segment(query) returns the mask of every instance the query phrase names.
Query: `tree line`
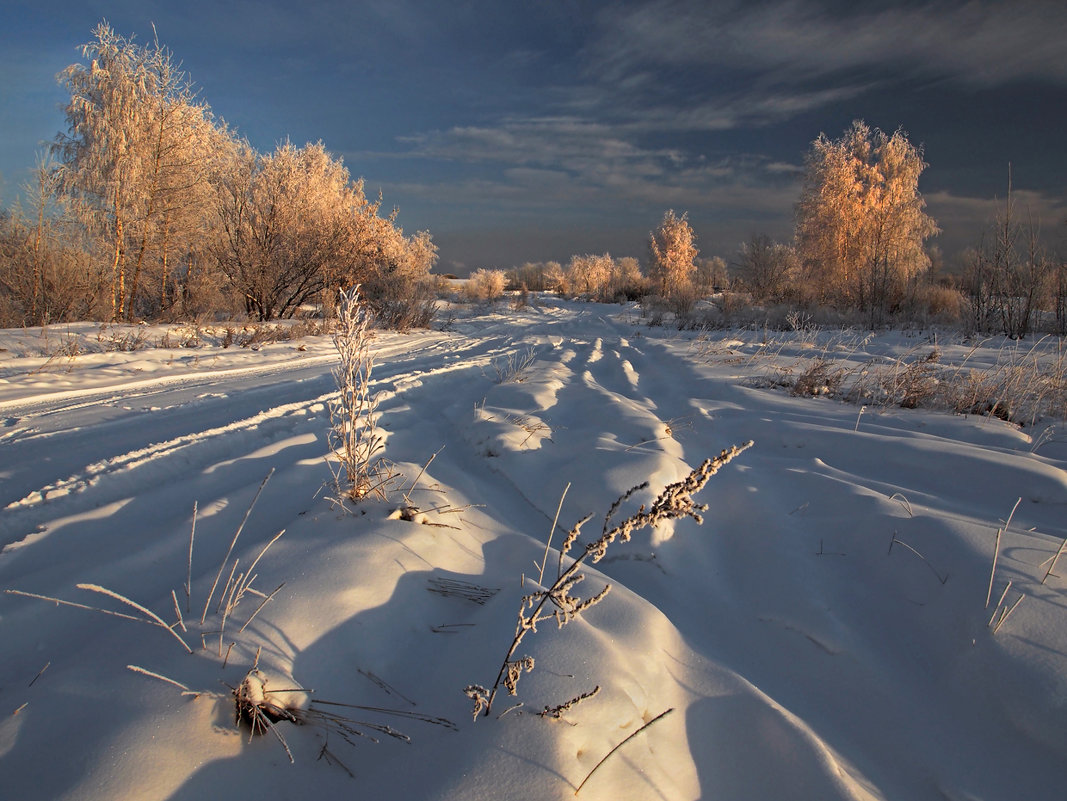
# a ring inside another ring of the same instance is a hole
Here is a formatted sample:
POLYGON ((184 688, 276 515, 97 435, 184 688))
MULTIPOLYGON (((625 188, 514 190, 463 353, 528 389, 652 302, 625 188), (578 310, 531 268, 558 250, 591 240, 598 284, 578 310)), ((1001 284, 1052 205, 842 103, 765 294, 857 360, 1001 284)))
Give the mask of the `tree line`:
MULTIPOLYGON (((395 210, 383 214, 381 197, 368 198, 364 184, 319 142, 298 147, 287 141, 262 154, 215 116, 159 40, 141 45, 101 23, 81 50, 82 58, 58 76, 70 99, 65 109, 66 127, 39 162, 34 183, 14 209, 0 210, 0 325, 36 325, 80 319, 113 320, 184 319, 241 313, 258 320, 291 317, 308 304, 329 307, 339 291, 358 283, 383 324, 404 327, 429 323, 434 297, 428 276, 438 254, 429 232, 404 235, 395 210)), ((647 275, 636 258, 575 254, 568 263, 529 263, 509 271, 478 271, 469 285, 471 296, 490 297, 506 287, 556 291, 606 301, 657 296, 684 310, 698 298, 728 287, 754 303, 857 310, 871 327, 920 310, 954 316, 974 331, 1025 337, 1041 312, 1053 317, 1058 333, 1067 333, 1067 268, 1039 246, 1036 224, 1016 209, 1010 188, 998 218, 965 258, 964 271, 952 281, 938 271, 939 252, 928 243, 939 231, 918 188, 925 157, 901 129, 889 134, 856 120, 837 140, 820 133, 807 152, 792 242, 781 243, 756 233, 738 249, 731 277, 722 258, 700 256, 687 215, 668 210, 647 239, 647 275)))
POLYGON ((779 242, 757 233, 739 247, 731 277, 722 258, 700 258, 688 217, 669 210, 648 238, 648 275, 642 275, 636 259, 586 255, 573 257, 566 267, 556 262, 525 264, 509 272, 510 284, 607 300, 657 295, 683 311, 694 299, 725 288, 755 304, 781 304, 805 308, 824 306, 857 313, 872 327, 900 318, 939 316, 979 333, 999 333, 1018 338, 1030 333, 1040 312, 1047 314, 1056 333, 1067 334, 1067 266, 1040 246, 1036 223, 1018 213, 1009 187, 1003 207, 980 242, 963 255, 963 269, 957 277, 940 273, 940 252, 928 243, 939 231, 919 190, 919 178, 927 166, 921 148, 912 144, 901 129, 889 134, 856 120, 837 140, 820 134, 807 153, 792 242, 779 242))
POLYGON ((37 325, 73 319, 124 320, 188 318, 242 312, 257 320, 291 317, 305 304, 329 303, 339 290, 360 282, 366 297, 390 314, 406 314, 426 296, 425 282, 438 254, 428 231, 405 236, 394 212, 382 214, 382 197, 368 199, 362 179, 354 180, 340 159, 330 154, 321 142, 298 147, 286 142, 262 154, 212 114, 168 49, 156 41, 142 46, 101 22, 81 50, 83 61, 66 68, 58 79, 71 98, 65 108, 66 127, 39 162, 34 183, 20 204, 0 216, 0 325, 37 325))

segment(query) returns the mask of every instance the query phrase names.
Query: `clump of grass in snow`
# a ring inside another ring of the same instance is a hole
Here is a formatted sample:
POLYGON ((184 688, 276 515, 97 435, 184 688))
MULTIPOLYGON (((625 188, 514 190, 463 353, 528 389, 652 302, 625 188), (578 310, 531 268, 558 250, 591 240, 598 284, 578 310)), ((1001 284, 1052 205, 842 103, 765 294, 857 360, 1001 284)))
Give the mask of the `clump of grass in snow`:
MULTIPOLYGON (((217 655, 222 658, 227 623, 231 620, 238 607, 246 597, 257 597, 260 602, 240 627, 238 634, 243 633, 263 608, 284 587, 284 582, 268 595, 253 587, 258 574, 254 570, 270 548, 284 533, 284 528, 264 545, 247 569, 240 570, 240 560, 236 558, 231 562, 230 558, 260 495, 273 474, 273 468, 262 481, 234 534, 207 595, 199 622, 201 645, 206 650, 208 637, 218 637, 217 655), (228 575, 215 606, 215 618, 208 619, 212 604, 224 573, 228 575)), ((169 624, 158 614, 117 591, 91 583, 78 583, 76 588, 113 599, 136 611, 135 615, 24 591, 7 589, 5 593, 47 601, 60 605, 92 611, 127 620, 149 624, 160 628, 179 642, 185 651, 193 654, 193 650, 179 632, 189 633, 190 625, 182 613, 176 591, 171 591, 175 622, 169 624)), ((186 599, 186 611, 190 611, 192 565, 198 507, 194 504, 193 519, 190 531, 187 576, 183 589, 186 599)))
POLYGON ((797 396, 837 395, 845 377, 846 371, 834 365, 832 361, 820 356, 813 360, 811 364, 797 376, 790 393, 797 396))
POLYGON ((532 346, 519 351, 514 351, 495 360, 493 364, 496 374, 496 383, 500 384, 511 383, 520 383, 525 380, 529 370, 536 358, 536 353, 532 346))
POLYGON ((573 526, 561 546, 556 580, 547 588, 538 590, 522 598, 514 637, 491 687, 474 684, 466 686, 464 692, 474 702, 473 715, 476 720, 479 714, 489 715, 498 692, 502 685, 512 697, 517 695, 517 684, 522 675, 533 670, 535 665, 533 658, 528 656, 514 658, 527 633, 536 632, 539 623, 554 619, 559 628, 577 618, 585 611, 603 600, 612 587, 609 583, 598 593, 584 599, 572 593, 586 576, 578 570, 586 560, 596 563, 603 559, 608 549, 616 540, 629 541, 636 531, 654 527, 663 521, 691 517, 699 524, 707 507, 694 501, 692 496, 701 490, 718 471, 754 443, 750 442, 723 450, 717 458, 707 460, 683 479, 667 486, 649 506, 642 505, 637 511, 612 527, 611 520, 622 504, 636 492, 648 487, 647 482, 631 489, 615 502, 606 514, 601 536, 585 545, 581 553, 564 570, 563 561, 580 536, 582 526, 593 517, 588 515, 573 526))

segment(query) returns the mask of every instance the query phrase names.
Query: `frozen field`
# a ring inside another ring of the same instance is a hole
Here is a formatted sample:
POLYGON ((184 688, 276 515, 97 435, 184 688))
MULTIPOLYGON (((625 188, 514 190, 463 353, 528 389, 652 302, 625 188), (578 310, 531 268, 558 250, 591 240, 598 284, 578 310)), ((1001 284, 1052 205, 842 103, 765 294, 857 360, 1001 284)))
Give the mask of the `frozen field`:
POLYGON ((1063 357, 1056 343, 972 343, 958 337, 800 330, 788 334, 648 328, 634 308, 550 300, 524 309, 460 310, 447 330, 378 335, 373 377, 388 457, 402 476, 389 502, 369 501, 347 515, 332 503, 326 441, 335 351, 328 335, 224 349, 221 331, 106 329, 94 324, 0 334, 0 581, 0 614, 0 795, 13 799, 394 799, 568 799, 604 755, 650 722, 589 777, 580 799, 892 799, 902 801, 1053 801, 1067 795, 1067 558, 1047 573, 1067 533, 1067 437, 1046 396, 1002 418, 899 405, 878 371, 938 354, 922 377, 931 398, 950 377, 1063 357), (465 686, 492 684, 513 637, 521 598, 535 587, 554 517, 566 490, 544 580, 555 574, 563 532, 592 512, 582 538, 596 538, 611 503, 639 482, 651 482, 617 513, 622 518, 721 449, 750 440, 755 444, 715 475, 697 499, 709 505, 702 527, 689 519, 614 545, 575 591, 586 598, 612 583, 611 594, 564 629, 546 622, 522 644, 537 666, 475 722, 465 686), (301 717, 254 739, 234 725, 234 689, 257 662, 269 700, 301 717), (866 392, 867 403, 791 395, 787 387, 822 355, 831 380, 866 392), (244 598, 219 599, 281 530, 244 598), (601 692, 554 719, 536 714, 600 685, 601 692), (27 593, 120 612, 137 621, 30 597, 27 593), (389 518, 405 498, 422 512, 417 521, 389 518), (100 588, 136 602, 170 627, 144 622, 146 614, 100 588), (121 343, 157 344, 190 346, 114 351, 121 343), (230 543, 269 473, 228 560, 230 543))

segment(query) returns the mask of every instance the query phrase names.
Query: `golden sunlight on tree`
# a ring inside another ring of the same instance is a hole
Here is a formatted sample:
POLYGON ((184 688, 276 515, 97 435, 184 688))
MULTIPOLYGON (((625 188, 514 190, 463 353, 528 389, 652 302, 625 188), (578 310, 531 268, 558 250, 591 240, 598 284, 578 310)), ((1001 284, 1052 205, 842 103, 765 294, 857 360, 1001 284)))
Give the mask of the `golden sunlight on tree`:
POLYGON ((207 107, 197 102, 187 77, 173 62, 169 51, 158 43, 139 46, 102 23, 94 29, 94 39, 81 49, 88 64, 73 64, 61 74, 60 81, 71 97, 65 111, 69 130, 52 147, 62 162, 58 172, 63 190, 76 204, 87 226, 104 247, 110 274, 109 310, 111 319, 132 319, 137 315, 156 311, 167 302, 167 282, 174 258, 197 250, 185 237, 199 238, 199 216, 191 210, 205 202, 214 151, 221 133, 212 121, 207 107), (151 301, 140 297, 150 279, 154 283, 151 301))
POLYGON ((291 317, 305 303, 329 308, 339 291, 359 284, 379 324, 408 326, 424 324, 434 312, 428 277, 438 251, 426 230, 407 238, 396 222, 397 212, 380 216, 381 197, 368 201, 363 185, 320 143, 297 147, 287 142, 262 155, 213 117, 208 106, 197 99, 191 81, 157 40, 142 46, 101 22, 81 50, 82 62, 69 66, 58 78, 71 97, 65 109, 67 128, 50 146, 56 161, 44 163, 30 197, 33 209, 0 216, 0 256, 7 268, 0 280, 0 312, 4 319, 35 322, 82 317, 129 321, 242 310, 251 318, 291 317))
POLYGON ((694 241, 694 235, 687 219, 687 213, 678 218, 672 210, 668 210, 658 228, 650 234, 648 243, 650 259, 649 278, 655 291, 667 298, 688 285, 695 268, 694 261, 698 254, 694 241))
POLYGON ((822 133, 812 144, 807 160, 802 195, 797 207, 796 246, 812 294, 821 299, 855 305, 875 316, 884 314, 902 294, 907 282, 929 267, 930 262, 922 243, 939 231, 933 219, 924 212, 925 202, 918 190, 918 178, 926 166, 920 149, 911 144, 901 129, 890 135, 856 120, 840 139, 830 140, 822 133))

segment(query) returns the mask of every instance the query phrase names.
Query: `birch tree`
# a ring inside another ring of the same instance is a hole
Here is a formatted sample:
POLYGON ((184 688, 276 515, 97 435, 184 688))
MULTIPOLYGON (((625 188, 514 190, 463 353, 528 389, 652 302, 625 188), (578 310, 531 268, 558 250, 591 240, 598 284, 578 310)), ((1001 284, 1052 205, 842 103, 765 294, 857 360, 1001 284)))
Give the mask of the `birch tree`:
POLYGON ((89 229, 106 244, 110 269, 109 307, 111 319, 133 319, 149 264, 161 265, 161 281, 166 282, 169 254, 178 249, 175 237, 179 212, 202 204, 207 178, 204 168, 207 144, 216 134, 207 106, 197 102, 186 74, 174 64, 170 52, 158 42, 142 47, 101 22, 93 31, 93 39, 80 49, 85 63, 71 65, 59 75, 60 84, 71 94, 65 112, 68 130, 57 138, 52 151, 60 158, 59 176, 63 190, 79 204, 89 229))
POLYGON ((845 303, 880 314, 900 295, 906 282, 928 268, 930 261, 924 249, 924 241, 939 231, 934 221, 924 212, 925 202, 918 190, 918 179, 926 166, 920 149, 911 144, 901 129, 890 136, 857 120, 841 138, 832 141, 821 133, 809 151, 801 197, 796 210, 796 246, 806 277, 821 299, 845 303))
POLYGON ((689 284, 690 278, 695 268, 694 261, 699 252, 695 246, 694 235, 687 219, 687 213, 678 218, 672 210, 668 210, 658 228, 650 233, 648 244, 650 260, 649 271, 649 278, 656 290, 664 297, 669 297, 689 284))

